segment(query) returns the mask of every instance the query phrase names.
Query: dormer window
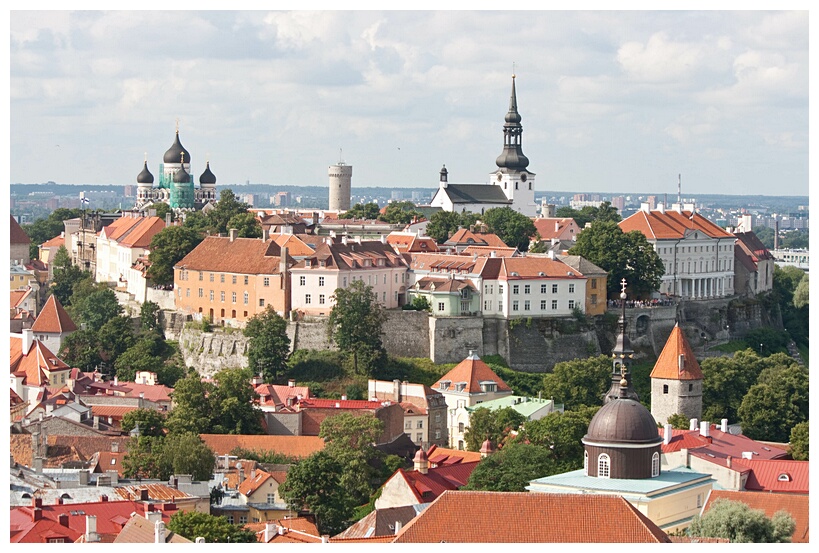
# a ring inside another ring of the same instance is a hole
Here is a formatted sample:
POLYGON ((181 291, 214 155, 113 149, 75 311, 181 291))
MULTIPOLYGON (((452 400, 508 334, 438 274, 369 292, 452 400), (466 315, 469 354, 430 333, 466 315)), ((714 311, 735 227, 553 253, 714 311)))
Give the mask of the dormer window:
POLYGON ((455 390, 459 392, 461 392, 465 390, 466 386, 466 382, 460 382, 456 384, 455 390))
POLYGON ((305 259, 305 266, 306 268, 310 268, 311 266, 311 260, 309 259, 305 259))
POLYGON ((780 482, 791 482, 792 478, 790 474, 786 473, 781 473, 776 479, 780 482))
POLYGON ((441 390, 445 390, 448 389, 451 383, 451 381, 442 381, 440 384, 440 388, 441 390))
POLYGON ((493 381, 489 381, 485 382, 481 382, 480 384, 482 392, 493 392, 497 391, 497 383, 493 381))

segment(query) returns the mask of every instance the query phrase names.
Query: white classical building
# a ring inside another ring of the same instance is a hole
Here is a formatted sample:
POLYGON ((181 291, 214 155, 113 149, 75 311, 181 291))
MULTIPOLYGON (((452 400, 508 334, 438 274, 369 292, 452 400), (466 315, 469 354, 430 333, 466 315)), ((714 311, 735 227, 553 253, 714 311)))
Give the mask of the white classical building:
POLYGON ((656 210, 650 210, 647 203, 643 203, 639 211, 619 223, 620 228, 625 232, 637 230, 644 234, 661 259, 666 270, 658 292, 689 299, 707 299, 734 295, 734 251, 736 237, 696 212, 692 204, 674 204, 667 210, 661 203, 656 210))

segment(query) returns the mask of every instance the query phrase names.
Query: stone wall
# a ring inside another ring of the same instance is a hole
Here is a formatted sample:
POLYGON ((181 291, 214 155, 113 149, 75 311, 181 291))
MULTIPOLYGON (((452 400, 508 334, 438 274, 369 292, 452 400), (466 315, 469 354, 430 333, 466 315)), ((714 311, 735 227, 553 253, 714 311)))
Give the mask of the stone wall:
POLYGON ((196 368, 200 375, 207 377, 211 377, 220 370, 226 368, 242 368, 247 367, 246 351, 247 347, 247 340, 240 331, 226 332, 220 329, 210 332, 203 332, 199 329, 189 328, 183 328, 178 339, 180 347, 186 366, 196 368))
POLYGON ((409 357, 430 357, 430 317, 427 312, 420 311, 398 310, 386 312, 386 317, 382 327, 382 340, 385 348, 392 356, 409 357))
POLYGON ((483 330, 484 320, 479 317, 462 317, 440 318, 429 317, 428 321, 429 327, 429 358, 436 363, 447 363, 460 362, 468 356, 470 351, 474 351, 480 355, 484 355, 483 330))

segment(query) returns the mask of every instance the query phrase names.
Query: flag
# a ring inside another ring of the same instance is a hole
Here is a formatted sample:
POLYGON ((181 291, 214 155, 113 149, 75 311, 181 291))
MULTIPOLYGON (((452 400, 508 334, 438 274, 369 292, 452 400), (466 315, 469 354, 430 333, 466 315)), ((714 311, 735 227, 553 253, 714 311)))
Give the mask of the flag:
POLYGON ((84 197, 82 198, 81 199, 81 203, 84 205, 89 203, 89 199, 85 197, 84 197))

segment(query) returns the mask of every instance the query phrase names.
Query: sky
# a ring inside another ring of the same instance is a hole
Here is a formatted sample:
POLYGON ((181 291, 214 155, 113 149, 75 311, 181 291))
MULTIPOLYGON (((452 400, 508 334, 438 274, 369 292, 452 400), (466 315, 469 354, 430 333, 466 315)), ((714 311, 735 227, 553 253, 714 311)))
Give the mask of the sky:
POLYGON ((341 161, 353 166, 352 187, 437 187, 441 165, 446 165, 450 183, 487 183, 502 148, 502 130, 514 72, 523 130, 523 147, 538 195, 554 191, 666 194, 722 193, 727 194, 808 195, 808 11, 563 11, 370 11, 359 9, 306 11, 18 11, 36 4, 16 2, 9 13, 10 183, 134 184, 145 160, 156 178, 164 152, 172 145, 177 125, 182 145, 190 152, 196 183, 208 160, 219 185, 254 183, 326 186, 328 166, 341 161))

